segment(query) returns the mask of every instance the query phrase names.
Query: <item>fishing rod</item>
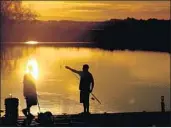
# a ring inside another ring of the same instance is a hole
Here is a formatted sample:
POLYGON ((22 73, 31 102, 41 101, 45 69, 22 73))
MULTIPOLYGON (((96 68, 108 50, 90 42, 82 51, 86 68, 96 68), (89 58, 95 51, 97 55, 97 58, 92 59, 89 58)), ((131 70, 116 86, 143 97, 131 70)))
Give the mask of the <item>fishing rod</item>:
POLYGON ((97 100, 100 105, 101 103, 93 93, 91 91, 91 95, 97 100))
POLYGON ((37 97, 37 101, 39 112, 40 113, 41 113, 40 109, 39 98, 38 100, 39 96, 40 95, 37 95, 38 99, 37 97))
MULTIPOLYGON (((91 96, 92 94, 93 98, 91 98, 92 100, 96 99, 96 101, 100 104, 101 104, 100 100, 91 92, 91 96)), ((75 77, 79 80, 78 76, 73 73, 75 77)))

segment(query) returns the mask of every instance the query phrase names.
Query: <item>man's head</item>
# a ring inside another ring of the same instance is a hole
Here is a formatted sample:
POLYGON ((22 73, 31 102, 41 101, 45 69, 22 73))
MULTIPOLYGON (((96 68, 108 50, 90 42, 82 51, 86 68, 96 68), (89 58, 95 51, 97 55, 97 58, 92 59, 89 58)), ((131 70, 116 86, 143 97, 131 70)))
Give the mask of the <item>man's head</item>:
POLYGON ((88 71, 89 67, 89 65, 88 64, 84 64, 83 67, 83 71, 88 71))

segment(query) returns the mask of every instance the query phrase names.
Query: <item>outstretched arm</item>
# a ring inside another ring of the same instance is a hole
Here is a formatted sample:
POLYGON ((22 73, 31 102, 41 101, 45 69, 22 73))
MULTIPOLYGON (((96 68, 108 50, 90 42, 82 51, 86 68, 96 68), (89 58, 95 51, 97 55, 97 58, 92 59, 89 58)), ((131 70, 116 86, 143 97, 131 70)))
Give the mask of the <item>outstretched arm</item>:
POLYGON ((70 70, 71 71, 80 75, 80 71, 70 68, 72 67, 66 66, 65 67, 65 68, 70 70))

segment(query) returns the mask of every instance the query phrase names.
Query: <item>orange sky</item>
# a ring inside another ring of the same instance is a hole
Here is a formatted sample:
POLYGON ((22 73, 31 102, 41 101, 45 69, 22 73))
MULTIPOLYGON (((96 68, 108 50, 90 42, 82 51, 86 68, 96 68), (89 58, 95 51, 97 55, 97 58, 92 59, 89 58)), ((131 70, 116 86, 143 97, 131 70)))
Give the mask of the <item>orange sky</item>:
POLYGON ((117 18, 121 19, 129 17, 133 17, 139 19, 157 18, 160 19, 169 19, 170 17, 170 2, 168 1, 98 1, 48 1, 23 1, 24 6, 28 6, 37 12, 41 16, 37 19, 44 20, 73 20, 88 21, 92 21, 107 20, 113 18, 117 18))

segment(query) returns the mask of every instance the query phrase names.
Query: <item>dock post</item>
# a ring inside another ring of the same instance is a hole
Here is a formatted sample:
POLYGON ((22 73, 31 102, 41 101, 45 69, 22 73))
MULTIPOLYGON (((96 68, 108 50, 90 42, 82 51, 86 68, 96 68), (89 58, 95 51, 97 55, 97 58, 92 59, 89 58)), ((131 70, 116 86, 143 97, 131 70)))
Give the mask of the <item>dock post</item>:
POLYGON ((16 126, 18 118, 18 111, 19 99, 17 98, 13 98, 11 94, 11 97, 5 99, 5 124, 8 125, 12 126, 16 126))
POLYGON ((161 112, 165 112, 165 105, 164 100, 164 96, 161 96, 161 112))

